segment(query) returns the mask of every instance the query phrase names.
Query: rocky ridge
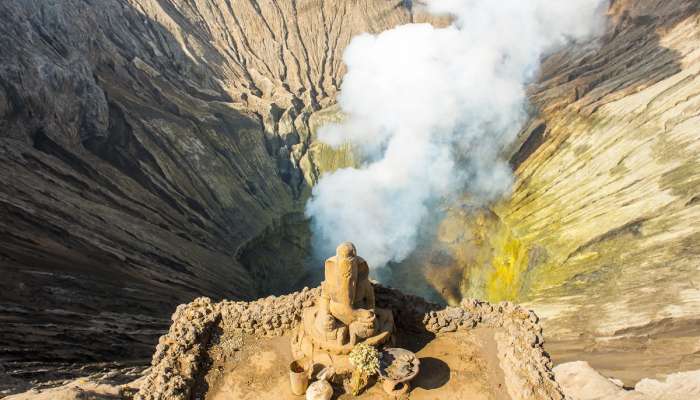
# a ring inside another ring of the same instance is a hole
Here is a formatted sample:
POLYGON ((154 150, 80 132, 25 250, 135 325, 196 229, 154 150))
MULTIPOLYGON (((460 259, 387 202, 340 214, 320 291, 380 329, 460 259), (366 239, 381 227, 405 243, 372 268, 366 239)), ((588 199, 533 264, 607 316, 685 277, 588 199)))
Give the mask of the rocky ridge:
POLYGON ((663 380, 650 379, 646 378, 636 383, 633 389, 624 387, 623 382, 616 379, 606 378, 598 373, 586 362, 580 361, 561 364, 554 368, 556 379, 564 391, 574 400, 671 400, 696 398, 700 396, 700 371, 693 371, 671 374, 663 380))

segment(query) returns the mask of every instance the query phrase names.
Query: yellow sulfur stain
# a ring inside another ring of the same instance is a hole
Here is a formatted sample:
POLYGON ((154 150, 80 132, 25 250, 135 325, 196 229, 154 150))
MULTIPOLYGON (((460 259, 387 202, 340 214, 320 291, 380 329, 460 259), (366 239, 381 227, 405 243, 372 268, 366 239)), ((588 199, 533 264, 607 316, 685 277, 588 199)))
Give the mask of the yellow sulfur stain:
MULTIPOLYGON (((511 301, 518 300, 522 295, 523 283, 528 272, 529 250, 524 241, 516 237, 510 228, 491 210, 484 208, 455 207, 449 210, 438 231, 437 244, 433 244, 432 248, 440 248, 450 255, 452 267, 428 267, 427 279, 443 294, 452 292, 443 290, 442 288, 455 280, 442 277, 446 273, 460 271, 461 279, 458 293, 463 297, 479 298, 497 302, 505 300, 511 301)), ((454 299, 446 298, 449 302, 454 303, 454 299)))
POLYGON ((489 301, 496 302, 506 300, 510 301, 517 300, 521 292, 523 274, 527 271, 528 261, 528 251, 521 241, 513 237, 511 233, 505 226, 498 230, 503 232, 493 238, 492 243, 494 250, 491 262, 491 271, 486 283, 486 297, 489 301))

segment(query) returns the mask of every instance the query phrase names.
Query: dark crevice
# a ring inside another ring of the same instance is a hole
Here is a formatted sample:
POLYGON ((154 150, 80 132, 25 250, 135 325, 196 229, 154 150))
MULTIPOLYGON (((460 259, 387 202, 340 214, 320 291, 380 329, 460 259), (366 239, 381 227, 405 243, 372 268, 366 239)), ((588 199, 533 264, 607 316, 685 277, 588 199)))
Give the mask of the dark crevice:
MULTIPOLYGON (((638 236, 642 234, 641 229, 643 225, 647 220, 646 218, 640 218, 627 223, 617 228, 608 231, 592 239, 580 246, 567 257, 567 260, 574 256, 583 252, 599 243, 626 235, 638 236)), ((566 263, 565 259, 564 263, 566 263)))
POLYGON ((311 234, 309 222, 302 213, 291 213, 282 217, 280 221, 270 226, 267 230, 250 241, 239 250, 237 259, 248 271, 256 284, 256 293, 260 296, 288 294, 302 288, 309 280, 309 264, 313 262, 309 251, 311 234))
POLYGON ((530 133, 525 141, 516 153, 511 158, 509 162, 511 167, 515 169, 531 156, 544 142, 545 134, 547 128, 546 124, 543 122, 537 125, 530 133))

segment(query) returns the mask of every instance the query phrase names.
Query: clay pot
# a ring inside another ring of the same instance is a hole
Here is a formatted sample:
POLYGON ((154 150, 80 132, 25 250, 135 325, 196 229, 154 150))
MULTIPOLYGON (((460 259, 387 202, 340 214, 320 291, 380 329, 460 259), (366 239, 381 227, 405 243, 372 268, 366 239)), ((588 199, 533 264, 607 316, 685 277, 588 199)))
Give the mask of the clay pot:
POLYGON ((300 396, 305 394, 307 389, 309 385, 308 373, 302 364, 298 361, 294 361, 290 363, 290 376, 291 390, 293 394, 300 396))
POLYGON ((388 348, 383 351, 380 363, 380 370, 379 374, 382 379, 382 386, 385 392, 393 399, 403 398, 410 390, 410 381, 416 377, 419 371, 420 363, 419 359, 411 352, 405 349, 397 348, 388 348), (386 369, 396 362, 410 362, 412 365, 411 372, 403 376, 389 376, 386 369))

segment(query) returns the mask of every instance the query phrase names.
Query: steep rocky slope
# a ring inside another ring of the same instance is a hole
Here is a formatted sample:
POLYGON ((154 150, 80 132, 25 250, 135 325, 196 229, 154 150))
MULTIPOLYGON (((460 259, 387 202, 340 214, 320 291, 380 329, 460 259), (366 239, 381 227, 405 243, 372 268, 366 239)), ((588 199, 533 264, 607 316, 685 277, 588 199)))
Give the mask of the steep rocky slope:
MULTIPOLYGON (((344 71, 340 55, 352 36, 363 31, 376 32, 401 23, 427 20, 408 1, 346 0, 195 0, 7 0, 0 2, 0 273, 0 361, 147 358, 174 305, 203 294, 217 298, 247 299, 301 285, 286 278, 302 271, 308 247, 308 229, 300 214, 307 191, 322 171, 355 163, 350 150, 332 151, 313 140, 316 126, 341 117, 334 102, 344 71)), ((435 243, 426 244, 414 257, 443 298, 458 303, 461 296, 524 301, 542 315, 554 361, 583 358, 626 380, 697 366, 700 292, 697 288, 700 220, 698 145, 700 10, 694 0, 613 0, 608 28, 601 41, 567 49, 546 59, 539 80, 530 87, 534 116, 511 151, 516 180, 512 197, 488 210, 476 211, 467 203, 449 208, 435 243)))
POLYGON ((504 299, 523 302, 541 314, 555 361, 586 359, 595 367, 631 383, 645 376, 700 367, 698 328, 700 324, 699 256, 700 240, 700 7, 696 1, 613 1, 609 11, 609 26, 600 41, 570 47, 545 59, 538 81, 529 87, 534 115, 512 150, 511 162, 517 174, 511 197, 487 210, 475 208, 467 202, 451 207, 439 227, 437 240, 419 253, 417 262, 427 265, 426 275, 448 300, 457 301, 462 294, 496 301, 504 299), (454 274, 462 274, 462 281, 455 286, 454 274))
POLYGON ((146 357, 171 308, 198 295, 244 299, 281 289, 267 279, 276 276, 287 291, 299 285, 288 278, 301 270, 309 236, 299 218, 305 188, 323 168, 342 164, 346 158, 315 145, 309 150, 311 128, 337 112, 313 113, 332 102, 343 73, 341 53, 353 34, 379 30, 415 19, 409 5, 398 2, 354 1, 320 2, 316 1, 142 0, 10 0, 0 3, 0 265, 3 278, 0 282, 0 360, 77 360, 146 357), (296 240, 274 233, 278 230, 295 232, 296 240), (246 266, 251 251, 256 255, 256 268, 246 266), (285 260, 271 256, 277 252, 285 253, 285 260))
MULTIPOLYGON (((521 288, 523 299, 547 321, 544 326, 551 338, 568 339, 576 352, 584 350, 594 366, 610 365, 610 372, 637 380, 646 372, 696 369, 700 365, 698 329, 700 325, 700 268, 700 157, 700 5, 695 1, 615 1, 611 9, 613 28, 604 36, 602 48, 574 49, 551 58, 543 66, 542 83, 532 88, 532 96, 544 119, 538 133, 530 136, 517 164, 518 180, 511 200, 495 211, 531 253, 521 288), (639 374, 624 375, 620 370, 635 366, 639 374)), ((563 356, 556 346, 550 348, 554 353, 563 356)))

